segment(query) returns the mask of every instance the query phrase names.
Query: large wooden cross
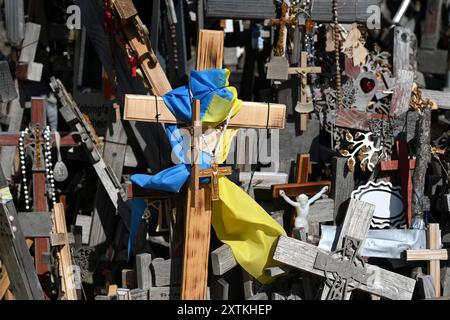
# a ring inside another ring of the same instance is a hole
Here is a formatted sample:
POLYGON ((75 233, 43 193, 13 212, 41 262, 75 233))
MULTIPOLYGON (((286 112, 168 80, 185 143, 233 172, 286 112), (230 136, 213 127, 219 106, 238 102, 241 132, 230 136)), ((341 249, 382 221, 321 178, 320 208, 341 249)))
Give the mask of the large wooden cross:
POLYGON ((439 224, 429 224, 427 232, 427 243, 428 249, 420 250, 406 250, 406 261, 427 261, 427 267, 429 275, 432 277, 435 291, 435 297, 441 297, 441 293, 440 260, 449 260, 449 249, 440 249, 441 241, 441 234, 439 224))
POLYGON ((342 226, 337 245, 338 250, 331 254, 308 243, 284 236, 280 236, 274 255, 274 260, 295 268, 305 271, 315 275, 327 278, 323 295, 327 296, 331 294, 343 299, 349 299, 349 290, 356 288, 363 291, 394 300, 408 300, 412 298, 416 282, 415 280, 369 264, 354 263, 356 267, 351 267, 341 253, 358 253, 367 235, 375 206, 355 199, 351 199, 345 220, 342 226), (348 290, 342 291, 340 284, 347 284, 348 290), (337 280, 342 281, 338 286, 337 280), (352 244, 357 244, 356 249, 352 244), (337 273, 337 278, 332 275, 337 273))
MULTIPOLYGON (((37 138, 36 141, 30 141, 34 146, 37 152, 40 150, 40 154, 35 156, 33 160, 33 212, 48 212, 45 170, 45 165, 43 161, 38 161, 39 158, 44 160, 44 155, 43 150, 44 140, 37 138)), ((47 292, 49 281, 49 265, 44 263, 44 256, 50 252, 50 248, 48 238, 35 238, 35 262, 38 275, 43 285, 45 291, 47 292)), ((41 128, 43 132, 46 122, 45 103, 45 99, 41 98, 32 98, 31 105, 31 119, 30 128, 41 128)), ((0 146, 17 146, 19 142, 20 133, 0 133, 0 146)), ((61 147, 79 146, 79 142, 75 138, 73 133, 61 133, 61 147)), ((51 135, 51 144, 55 144, 55 136, 53 132, 51 135)))
MULTIPOLYGON (((192 171, 191 184, 187 196, 188 202, 185 225, 185 235, 181 295, 181 299, 205 299, 207 283, 211 216, 211 202, 212 198, 211 191, 208 185, 201 185, 196 187, 200 173, 195 165, 192 171)), ((286 105, 249 102, 243 101, 241 109, 237 115, 232 118, 229 124, 229 128, 259 128, 280 129, 285 127, 286 105)), ((170 112, 161 97, 149 96, 126 95, 124 118, 126 120, 166 123, 184 124, 170 112)), ((203 58, 196 63, 204 69, 222 68, 222 54, 218 53, 222 48, 224 34, 220 31, 213 32, 201 30, 199 38, 201 42, 198 47, 198 56, 203 58)), ((205 172, 202 174, 208 174, 213 172, 205 172)))

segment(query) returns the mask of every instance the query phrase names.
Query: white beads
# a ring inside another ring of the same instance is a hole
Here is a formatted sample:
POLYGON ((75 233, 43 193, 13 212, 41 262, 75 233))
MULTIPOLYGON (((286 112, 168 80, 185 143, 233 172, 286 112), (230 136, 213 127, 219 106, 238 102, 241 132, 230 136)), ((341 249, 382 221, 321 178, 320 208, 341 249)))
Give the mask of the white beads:
POLYGON ((56 195, 55 184, 53 174, 52 164, 51 145, 51 137, 50 126, 47 126, 44 132, 45 145, 44 149, 45 149, 44 155, 45 153, 45 162, 47 181, 48 192, 48 196, 52 201, 54 206, 56 203, 56 195))
POLYGON ((29 205, 30 201, 29 197, 28 186, 26 177, 26 173, 25 152, 25 146, 24 144, 25 136, 29 131, 28 127, 25 130, 20 133, 19 144, 20 164, 22 176, 23 186, 23 192, 25 200, 26 208, 26 210, 30 210, 30 206, 29 205))

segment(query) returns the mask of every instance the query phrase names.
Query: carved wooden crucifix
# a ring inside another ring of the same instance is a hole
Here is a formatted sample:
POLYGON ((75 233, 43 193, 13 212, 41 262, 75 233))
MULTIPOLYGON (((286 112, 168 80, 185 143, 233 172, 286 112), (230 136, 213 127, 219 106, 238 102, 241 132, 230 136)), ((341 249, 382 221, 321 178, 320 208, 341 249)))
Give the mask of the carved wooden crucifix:
POLYGON ((289 74, 298 74, 300 78, 300 97, 295 108, 295 112, 300 113, 300 131, 306 131, 308 122, 309 114, 314 111, 312 100, 311 102, 307 94, 308 78, 308 74, 316 74, 321 73, 321 67, 308 67, 307 62, 307 52, 302 52, 301 54, 300 67, 291 67, 287 70, 289 74))
MULTIPOLYGON (((45 171, 44 154, 43 149, 44 141, 38 133, 29 143, 33 145, 36 152, 33 161, 33 210, 36 212, 48 212, 47 196, 45 171)), ((35 238, 35 262, 38 275, 43 284, 44 289, 48 294, 49 284, 49 266, 44 263, 44 256, 50 252, 50 248, 48 238, 35 238)), ((45 100, 41 98, 32 98, 31 109, 31 120, 30 129, 39 131, 43 133, 44 127, 46 122, 45 117, 45 100)), ((20 133, 0 133, 0 146, 13 146, 18 145, 20 133)), ((61 133, 61 146, 67 147, 72 146, 78 146, 79 142, 75 140, 73 134, 61 133)), ((55 136, 52 132, 50 140, 51 145, 55 142, 55 136)))
POLYGON ((339 237, 335 252, 329 253, 305 242, 296 240, 285 236, 280 236, 274 255, 274 260, 293 267, 327 279, 322 298, 331 298, 348 299, 352 290, 356 289, 394 300, 408 300, 412 298, 416 282, 415 280, 363 262, 359 256, 359 251, 367 235, 375 208, 373 205, 351 198, 347 213, 339 237), (349 260, 354 261, 353 267, 349 266, 349 260))

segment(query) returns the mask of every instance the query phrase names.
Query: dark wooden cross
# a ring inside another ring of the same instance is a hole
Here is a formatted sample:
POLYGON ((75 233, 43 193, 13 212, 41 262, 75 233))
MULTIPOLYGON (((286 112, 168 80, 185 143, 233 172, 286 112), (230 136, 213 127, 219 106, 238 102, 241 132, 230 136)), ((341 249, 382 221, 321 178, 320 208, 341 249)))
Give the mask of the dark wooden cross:
POLYGON ((216 201, 219 200, 218 183, 218 178, 220 174, 222 176, 227 175, 231 175, 232 173, 232 168, 230 167, 219 167, 217 163, 212 161, 210 169, 204 169, 200 170, 199 175, 200 178, 209 177, 211 178, 212 196, 212 201, 216 201))
POLYGON ((300 67, 291 67, 287 70, 289 74, 298 74, 300 78, 300 97, 298 102, 295 108, 295 112, 300 113, 300 131, 306 131, 309 117, 309 113, 310 113, 314 110, 312 100, 311 102, 307 95, 308 77, 309 74, 316 74, 321 73, 321 68, 312 66, 313 67, 308 67, 307 60, 307 52, 301 52, 300 67))
MULTIPOLYGON (((272 197, 277 200, 280 196, 279 192, 283 189, 288 197, 296 197, 301 194, 305 194, 309 197, 313 196, 319 192, 320 192, 323 187, 328 186, 329 190, 328 193, 330 192, 331 186, 331 181, 308 182, 308 176, 311 172, 312 168, 309 154, 300 154, 297 156, 296 171, 296 183, 290 184, 284 184, 272 185, 272 197)), ((293 209, 291 214, 290 223, 290 229, 292 230, 294 224, 296 213, 295 209, 293 209)))
MULTIPOLYGON (((48 212, 49 210, 47 201, 45 167, 43 150, 45 141, 37 136, 35 140, 29 142, 34 145, 36 152, 33 161, 33 212, 48 212)), ((48 264, 44 263, 45 257, 50 251, 50 247, 48 238, 35 238, 35 262, 38 275, 43 285, 45 291, 47 292, 49 281, 49 268, 48 264)), ((46 121, 45 114, 45 99, 41 98, 32 98, 31 105, 31 120, 30 127, 42 133, 45 127, 46 121)), ((19 142, 20 133, 0 133, 0 146, 17 146, 19 142)), ((61 146, 65 147, 78 146, 79 144, 73 133, 61 133, 61 146)), ((50 141, 52 145, 55 143, 55 136, 52 132, 50 141)))
POLYGON ((381 161, 380 168, 382 172, 392 172, 399 171, 401 183, 402 196, 403 200, 404 211, 407 217, 408 226, 412 225, 411 224, 412 218, 412 197, 413 185, 412 178, 416 164, 416 160, 409 158, 408 146, 406 141, 402 140, 397 142, 397 148, 398 160, 381 161))
POLYGON ((295 15, 289 15, 289 6, 284 0, 281 7, 281 15, 279 19, 271 19, 270 23, 272 27, 273 26, 278 26, 279 28, 278 40, 277 44, 274 49, 274 54, 277 56, 283 56, 285 53, 287 35, 288 27, 296 25, 297 19, 295 15))

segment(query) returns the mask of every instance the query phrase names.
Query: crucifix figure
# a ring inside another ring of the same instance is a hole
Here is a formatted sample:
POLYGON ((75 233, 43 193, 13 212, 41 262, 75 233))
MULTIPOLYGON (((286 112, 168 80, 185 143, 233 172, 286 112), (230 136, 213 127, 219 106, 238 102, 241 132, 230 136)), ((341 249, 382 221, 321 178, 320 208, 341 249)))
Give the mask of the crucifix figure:
POLYGON ((219 175, 231 175, 232 173, 232 168, 230 167, 219 167, 217 163, 212 161, 211 165, 211 169, 204 169, 200 170, 200 174, 199 177, 202 178, 207 177, 211 177, 211 184, 212 190, 211 197, 212 195, 212 200, 215 201, 219 200, 218 185, 218 179, 219 175))
POLYGON ((309 97, 307 93, 308 79, 308 74, 316 74, 321 73, 321 67, 308 67, 307 62, 307 52, 302 52, 301 54, 300 67, 292 67, 288 69, 288 74, 298 74, 300 78, 300 93, 299 100, 295 108, 295 112, 300 113, 300 130, 304 132, 307 128, 309 113, 313 112, 313 104, 309 97))
POLYGON ((280 190, 279 194, 286 202, 295 208, 296 212, 296 216, 294 225, 296 229, 303 229, 307 235, 309 232, 309 226, 307 218, 309 211, 310 205, 322 197, 328 190, 328 186, 326 186, 321 189, 321 191, 309 199, 307 195, 301 193, 296 199, 296 201, 292 201, 289 197, 286 196, 284 190, 280 190))

